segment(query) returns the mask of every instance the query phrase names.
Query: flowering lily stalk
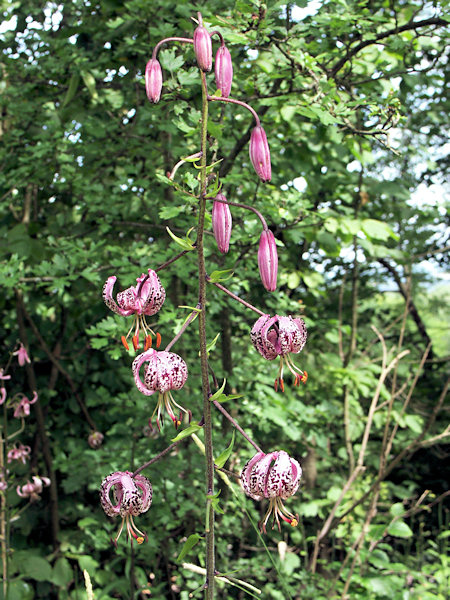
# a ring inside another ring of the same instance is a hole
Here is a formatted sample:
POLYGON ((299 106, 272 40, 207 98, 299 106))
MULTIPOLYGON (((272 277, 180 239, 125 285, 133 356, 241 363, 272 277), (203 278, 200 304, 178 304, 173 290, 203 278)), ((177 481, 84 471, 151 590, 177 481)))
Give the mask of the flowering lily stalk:
POLYGON ((22 392, 18 394, 14 397, 18 399, 13 399, 12 404, 14 411, 13 416, 16 418, 21 418, 26 417, 30 415, 30 405, 34 404, 38 400, 38 396, 36 392, 33 392, 33 397, 30 401, 22 392))
POLYGON ((16 444, 8 451, 7 458, 7 462, 10 463, 14 460, 20 461, 25 465, 29 457, 30 451, 31 453, 31 448, 20 443, 18 447, 16 444))
POLYGON ((122 516, 122 522, 118 532, 113 541, 114 545, 116 545, 126 522, 126 527, 127 535, 130 539, 132 544, 133 538, 140 544, 147 540, 147 535, 137 528, 132 518, 145 512, 150 508, 152 501, 152 487, 150 482, 145 476, 139 475, 132 476, 130 471, 121 472, 119 471, 111 474, 104 479, 101 485, 100 496, 101 505, 106 514, 111 517, 122 516))
POLYGON ((151 58, 147 63, 145 70, 145 79, 146 93, 148 98, 150 102, 155 103, 159 102, 160 97, 162 88, 162 82, 163 82, 161 65, 158 60, 151 58))
POLYGON ((257 174, 263 182, 269 182, 271 179, 271 163, 270 152, 266 134, 265 131, 261 125, 257 125, 252 131, 251 133, 249 149, 249 155, 254 168, 257 174))
POLYGON ((214 236, 218 246, 219 251, 222 253, 228 253, 232 227, 232 218, 229 206, 226 203, 226 198, 223 194, 218 193, 212 207, 212 223, 214 236))
MULTIPOLYGON (((122 336, 121 340, 126 349, 129 349, 127 340, 132 332, 134 331, 132 338, 133 346, 136 351, 139 347, 139 338, 142 330, 144 337, 144 350, 146 350, 151 346, 152 340, 150 333, 155 334, 153 330, 147 325, 145 317, 153 315, 159 311, 165 301, 166 293, 155 271, 148 269, 148 275, 143 274, 136 279, 137 285, 129 288, 117 294, 117 303, 112 296, 113 288, 117 278, 114 276, 109 277, 106 282, 103 289, 103 299, 106 304, 113 312, 122 316, 135 316, 134 321, 126 336, 122 336)), ((156 333, 157 343, 157 347, 159 347, 161 339, 160 335, 156 333)))
POLYGON ((230 52, 224 44, 218 48, 215 59, 215 76, 216 86, 221 92, 223 98, 228 98, 231 90, 233 74, 233 67, 230 52))
POLYGON ((261 233, 258 252, 258 262, 259 270, 262 282, 266 290, 271 292, 275 291, 277 284, 278 258, 274 234, 270 230, 266 229, 261 233))
POLYGON ((211 71, 212 65, 212 47, 210 35, 206 28, 203 26, 201 14, 198 12, 199 26, 195 29, 193 38, 194 50, 199 68, 205 72, 211 71))
POLYGON ((251 341, 258 352, 267 360, 274 360, 278 355, 280 358, 280 363, 278 375, 275 381, 275 391, 280 385, 281 391, 284 391, 284 382, 283 378, 284 366, 287 367, 294 377, 294 385, 298 386, 301 383, 305 383, 307 379, 307 372, 302 370, 294 364, 290 355, 292 353, 297 354, 302 350, 306 342, 307 336, 307 332, 305 322, 300 318, 294 318, 291 316, 278 316, 262 315, 256 322, 253 327, 251 333, 251 341))
POLYGON ((158 392, 158 401, 151 417, 151 420, 156 412, 156 420, 159 430, 163 424, 163 409, 167 411, 176 428, 181 424, 182 412, 187 413, 190 422, 191 416, 191 412, 178 404, 172 397, 171 390, 177 390, 182 388, 187 379, 188 372, 186 363, 180 356, 174 353, 163 351, 157 351, 151 349, 135 357, 132 368, 136 385, 140 392, 148 396, 158 392), (142 381, 139 374, 141 367, 145 363, 147 363, 144 372, 144 381, 142 381), (173 407, 176 407, 180 412, 176 415, 173 407))
POLYGON ((246 494, 257 501, 267 497, 270 501, 269 507, 260 525, 260 530, 266 533, 266 524, 272 514, 273 520, 272 529, 276 522, 279 530, 281 530, 279 518, 293 526, 298 526, 298 516, 291 513, 284 507, 282 500, 293 496, 298 488, 302 470, 298 462, 283 451, 277 451, 269 454, 259 452, 247 462, 241 474, 241 483, 246 494))

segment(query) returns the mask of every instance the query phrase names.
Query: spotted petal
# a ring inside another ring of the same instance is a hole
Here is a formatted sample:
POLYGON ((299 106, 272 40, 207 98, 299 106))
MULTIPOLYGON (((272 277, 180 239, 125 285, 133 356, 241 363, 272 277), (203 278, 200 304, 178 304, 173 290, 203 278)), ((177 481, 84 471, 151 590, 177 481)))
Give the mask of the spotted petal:
POLYGON ((143 353, 142 353, 135 358, 132 365, 132 370, 135 382, 137 387, 139 391, 145 395, 149 396, 155 393, 156 389, 157 388, 153 389, 147 386, 140 378, 140 369, 143 363, 151 361, 154 357, 157 352, 154 349, 150 349, 143 353))
POLYGON ((112 276, 107 279, 103 288, 103 299, 108 308, 113 311, 113 312, 122 316, 129 316, 133 314, 135 310, 129 309, 125 309, 119 306, 116 302, 112 296, 112 292, 116 281, 116 276, 112 276))

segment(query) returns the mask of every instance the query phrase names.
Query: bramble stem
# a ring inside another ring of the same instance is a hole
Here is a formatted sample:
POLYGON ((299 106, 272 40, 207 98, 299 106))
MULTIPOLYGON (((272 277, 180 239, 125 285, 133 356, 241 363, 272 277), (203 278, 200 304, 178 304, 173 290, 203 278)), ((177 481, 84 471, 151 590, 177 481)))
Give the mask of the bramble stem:
MULTIPOLYGON (((199 336, 203 399, 203 412, 205 444, 206 472, 206 496, 214 496, 214 465, 212 435, 211 404, 209 400, 210 392, 206 343, 206 274, 204 254, 204 223, 206 208, 207 184, 207 138, 208 98, 207 85, 205 73, 201 71, 202 93, 201 148, 200 192, 197 237, 199 288, 198 302, 201 309, 199 316, 199 336)), ((214 546, 214 512, 212 502, 207 498, 206 508, 207 512, 205 523, 206 561, 206 581, 205 596, 207 600, 214 600, 214 590, 215 555, 214 546)))
MULTIPOLYGON (((188 317, 183 325, 172 340, 166 345, 165 350, 167 353, 171 348, 178 340, 184 332, 188 326, 198 314, 199 314, 197 310, 194 310, 188 317)), ((196 309, 200 309, 200 305, 198 303, 196 309)))
POLYGON ((170 445, 156 456, 151 459, 145 463, 133 472, 132 477, 134 477, 147 467, 156 462, 166 455, 168 453, 182 441, 183 440, 179 440, 181 441, 175 442, 170 445))
POLYGON ((243 304, 243 305, 257 313, 262 316, 267 314, 262 311, 258 309, 251 304, 244 300, 240 298, 229 290, 219 283, 210 281, 210 277, 206 274, 206 281, 213 284, 214 285, 227 294, 232 298, 243 304))

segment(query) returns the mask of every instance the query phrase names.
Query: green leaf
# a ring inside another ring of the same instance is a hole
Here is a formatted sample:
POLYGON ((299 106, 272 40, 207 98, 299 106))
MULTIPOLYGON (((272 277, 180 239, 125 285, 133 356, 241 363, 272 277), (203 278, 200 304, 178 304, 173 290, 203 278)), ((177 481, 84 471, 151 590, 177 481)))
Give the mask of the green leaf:
POLYGON ((191 424, 185 429, 180 432, 176 437, 171 439, 172 442, 176 442, 181 440, 192 435, 192 434, 196 433, 202 429, 202 427, 196 424, 191 424))
POLYGON ((388 530, 389 535, 396 537, 404 538, 408 538, 412 537, 413 533, 411 529, 403 520, 398 520, 393 522, 389 525, 388 530))
POLYGON ((28 554, 26 561, 23 562, 21 566, 21 571, 24 575, 33 579, 37 581, 50 581, 52 577, 52 569, 50 564, 48 561, 41 557, 28 554))
POLYGON ((228 269, 224 270, 216 270, 212 272, 209 276, 208 281, 211 283, 215 283, 227 281, 229 279, 233 276, 234 272, 232 269, 228 269), (227 274, 226 278, 224 275, 227 274))
POLYGON ((231 455, 234 444, 235 438, 235 430, 233 430, 232 437, 232 439, 228 447, 214 460, 215 464, 219 467, 223 467, 227 461, 230 456, 231 455))
POLYGON ((212 341, 207 344, 206 348, 208 355, 210 352, 210 351, 214 349, 218 340, 220 336, 220 333, 218 333, 212 341))
POLYGON ((70 102, 74 97, 77 91, 79 84, 80 80, 80 76, 79 73, 73 73, 70 79, 68 89, 65 96, 62 106, 63 107, 70 103, 70 102))
POLYGON ((370 238, 379 239, 384 241, 390 238, 397 239, 399 238, 393 231, 390 225, 382 221, 377 220, 373 219, 363 219, 361 225, 362 229, 366 235, 370 238))
POLYGON ((201 535, 200 535, 196 533, 190 535, 185 542, 181 551, 176 559, 177 562, 179 562, 184 559, 184 558, 192 549, 199 541, 201 538, 202 540, 201 535))
POLYGON ((55 585, 60 586, 66 586, 73 578, 74 574, 69 562, 66 558, 62 557, 56 560, 56 562, 54 566, 51 580, 55 585))
POLYGON ((165 227, 167 231, 171 237, 179 246, 188 251, 195 250, 195 248, 192 244, 192 243, 187 236, 183 239, 177 236, 171 231, 169 227, 165 227))
POLYGON ((218 398, 223 392, 225 388, 226 383, 226 379, 224 379, 222 386, 211 396, 210 396, 209 400, 212 401, 218 400, 218 398))

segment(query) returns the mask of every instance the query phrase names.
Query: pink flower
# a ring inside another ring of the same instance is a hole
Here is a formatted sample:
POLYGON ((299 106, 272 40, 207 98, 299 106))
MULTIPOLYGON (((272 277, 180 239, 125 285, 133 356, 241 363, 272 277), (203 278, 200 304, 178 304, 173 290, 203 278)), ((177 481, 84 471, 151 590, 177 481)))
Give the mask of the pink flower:
POLYGON ((16 396, 21 399, 20 400, 13 402, 14 410, 13 416, 16 418, 23 418, 29 416, 30 412, 30 405, 35 403, 39 399, 37 394, 34 390, 32 400, 29 400, 25 395, 21 393, 16 396))
MULTIPOLYGON (((116 280, 116 276, 112 276, 107 279, 103 289, 103 299, 107 306, 114 312, 122 316, 129 316, 134 315, 134 322, 126 336, 122 336, 122 342, 126 349, 129 350, 127 340, 133 330, 134 332, 132 338, 133 346, 136 351, 139 347, 139 339, 141 329, 144 335, 144 349, 147 350, 151 345, 152 341, 149 332, 154 333, 149 327, 146 322, 145 317, 153 315, 159 311, 165 301, 166 293, 155 271, 148 269, 148 275, 142 274, 137 280, 137 285, 129 288, 117 294, 117 304, 112 295, 113 288, 116 280)), ((158 348, 161 339, 159 334, 156 334, 158 348)))
POLYGON ((162 72, 160 64, 158 60, 154 59, 150 59, 147 63, 145 71, 145 79, 146 93, 148 98, 152 103, 156 103, 159 101, 162 88, 162 72))
POLYGON ((1 405, 5 402, 7 394, 6 389, 7 388, 1 387, 0 390, 0 405, 1 405))
MULTIPOLYGON (((0 492, 6 490, 8 486, 6 481, 5 478, 5 474, 4 472, 0 472, 0 492)), ((8 473, 9 473, 9 471, 5 471, 8 473)))
POLYGON ((91 448, 95 449, 99 448, 102 444, 104 437, 104 436, 101 432, 97 431, 92 431, 88 437, 88 443, 91 448))
POLYGON ((0 368, 0 380, 7 380, 11 379, 11 376, 9 375, 4 375, 4 369, 0 368))
MULTIPOLYGON (((228 253, 232 227, 232 218, 229 205, 215 200, 212 209, 212 221, 214 236, 218 246, 218 248, 221 253, 228 253)), ((215 199, 226 201, 226 197, 222 194, 218 193, 215 199)))
POLYGON ((15 444, 12 449, 8 451, 7 459, 8 464, 14 460, 20 460, 25 465, 31 450, 31 448, 20 443, 18 447, 15 444))
POLYGON ((261 530, 266 534, 266 525, 271 515, 273 516, 273 528, 276 522, 279 530, 281 530, 279 518, 293 526, 298 526, 298 517, 289 512, 284 506, 282 500, 294 495, 298 488, 302 470, 298 462, 283 451, 277 451, 266 455, 262 452, 258 452, 254 457, 247 462, 241 474, 241 483, 245 493, 256 501, 267 497, 270 501, 269 507, 260 526, 261 530))
POLYGON ((271 179, 271 163, 269 146, 267 140, 266 134, 262 126, 258 125, 252 131, 250 140, 249 153, 251 161, 257 174, 263 182, 269 182, 271 179))
POLYGON ((205 27, 201 24, 195 29, 193 39, 194 49, 198 65, 201 70, 207 72, 211 71, 212 65, 212 47, 210 35, 205 27))
POLYGON ((31 362, 26 349, 22 343, 20 343, 19 349, 13 353, 13 355, 18 357, 18 360, 19 366, 23 366, 27 363, 31 362))
POLYGON ((147 538, 146 534, 139 530, 136 526, 133 520, 133 516, 137 516, 145 512, 150 508, 152 501, 152 487, 150 482, 146 477, 139 474, 133 477, 130 471, 121 472, 120 471, 111 474, 104 479, 101 485, 100 496, 101 505, 106 514, 111 517, 122 516, 122 523, 116 536, 113 542, 116 545, 126 521, 127 536, 132 540, 135 539, 138 544, 142 544, 147 538))
POLYGON ((32 476, 33 482, 28 481, 25 485, 21 486, 17 486, 16 490, 18 495, 21 497, 29 498, 31 502, 35 501, 40 500, 40 495, 43 489, 43 484, 47 487, 50 486, 51 482, 49 478, 46 477, 32 476))
POLYGON ((233 69, 231 57, 229 50, 223 44, 217 51, 215 59, 215 76, 216 86, 221 92, 223 98, 228 98, 231 90, 233 74, 233 69))
POLYGON ((251 341, 258 352, 267 360, 274 360, 278 355, 280 358, 280 364, 277 378, 275 381, 275 390, 277 390, 279 384, 282 391, 284 391, 284 383, 283 376, 284 366, 286 366, 294 376, 294 385, 299 385, 300 382, 305 383, 307 379, 307 372, 300 369, 294 364, 290 355, 292 353, 297 354, 302 350, 306 342, 307 336, 306 326, 303 319, 276 315, 273 318, 268 315, 262 315, 256 322, 253 327, 251 333, 251 341))
POLYGON ((190 421, 191 413, 176 403, 172 396, 171 391, 181 389, 186 381, 188 373, 187 366, 183 359, 178 355, 174 353, 150 349, 136 357, 132 366, 133 373, 136 385, 140 392, 149 396, 159 391, 157 404, 151 418, 157 413, 156 421, 159 429, 163 424, 162 410, 165 408, 176 428, 181 424, 182 412, 186 413, 190 421), (139 373, 143 363, 147 363, 144 372, 144 381, 141 380, 139 373), (178 416, 175 415, 173 405, 180 411, 178 416))
POLYGON ((263 284, 267 291, 275 291, 277 283, 278 262, 278 258, 274 234, 269 230, 263 230, 260 239, 258 253, 258 263, 260 275, 263 284))

